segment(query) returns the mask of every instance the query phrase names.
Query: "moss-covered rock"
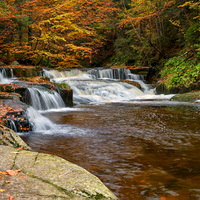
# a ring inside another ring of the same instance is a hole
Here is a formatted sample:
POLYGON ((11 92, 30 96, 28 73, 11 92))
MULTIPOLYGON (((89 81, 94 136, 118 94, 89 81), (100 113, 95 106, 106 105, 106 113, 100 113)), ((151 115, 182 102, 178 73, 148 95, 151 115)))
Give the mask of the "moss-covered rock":
POLYGON ((189 102, 194 102, 198 100, 200 100, 200 91, 196 91, 192 92, 180 94, 177 94, 171 98, 172 101, 176 101, 189 102))
POLYGON ((25 67, 19 67, 15 66, 13 69, 13 72, 14 76, 19 77, 33 77, 38 76, 41 70, 41 68, 37 67, 31 67, 33 66, 27 67, 29 66, 25 67))

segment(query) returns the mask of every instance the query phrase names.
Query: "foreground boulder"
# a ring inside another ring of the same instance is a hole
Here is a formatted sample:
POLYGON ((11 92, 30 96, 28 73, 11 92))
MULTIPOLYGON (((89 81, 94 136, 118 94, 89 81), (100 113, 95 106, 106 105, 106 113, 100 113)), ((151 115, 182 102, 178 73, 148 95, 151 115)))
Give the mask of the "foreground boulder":
POLYGON ((0 199, 7 199, 11 196, 18 200, 22 200, 24 199, 29 200, 44 199, 44 200, 61 199, 118 199, 99 179, 82 168, 67 161, 59 157, 46 154, 39 153, 21 150, 17 150, 13 148, 5 146, 0 146, 0 171, 6 172, 8 173, 3 174, 0 183, 0 187, 3 192, 0 192, 0 199), (14 176, 9 176, 9 170, 15 170, 19 173, 14 176), (5 181, 9 181, 9 184, 5 184, 5 181))

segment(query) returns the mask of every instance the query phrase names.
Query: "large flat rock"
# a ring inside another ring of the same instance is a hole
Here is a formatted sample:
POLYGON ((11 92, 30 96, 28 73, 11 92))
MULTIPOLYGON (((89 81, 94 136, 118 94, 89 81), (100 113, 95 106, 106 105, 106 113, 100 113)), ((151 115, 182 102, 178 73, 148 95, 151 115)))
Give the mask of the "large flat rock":
POLYGON ((24 199, 28 200, 45 199, 43 200, 62 199, 117 199, 117 197, 96 177, 84 169, 61 158, 56 156, 34 152, 22 150, 17 150, 11 147, 0 145, 0 171, 13 170, 21 170, 17 175, 13 176, 6 175, 4 174, 0 174, 1 177, 0 182, 0 189, 6 190, 4 192, 0 192, 0 199, 8 199, 9 196, 13 196, 15 200, 20 200, 24 199))

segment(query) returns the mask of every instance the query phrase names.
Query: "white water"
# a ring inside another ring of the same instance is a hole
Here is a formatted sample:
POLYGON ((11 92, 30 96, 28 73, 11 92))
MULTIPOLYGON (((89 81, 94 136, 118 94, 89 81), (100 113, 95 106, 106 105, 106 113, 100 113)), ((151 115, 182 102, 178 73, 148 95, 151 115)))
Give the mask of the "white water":
POLYGON ((61 97, 56 91, 52 91, 45 88, 40 87, 30 87, 32 88, 28 88, 28 90, 30 94, 32 105, 33 108, 37 110, 42 110, 57 109, 65 107, 65 103, 63 101, 61 97))
POLYGON ((32 107, 29 107, 27 110, 27 116, 30 122, 33 127, 33 131, 36 132, 46 131, 50 130, 54 130, 56 126, 54 123, 53 123, 47 118, 43 116, 37 111, 32 107))
POLYGON ((14 78, 12 69, 10 69, 10 71, 11 77, 9 77, 5 69, 4 68, 0 68, 0 84, 8 84, 12 82, 12 80, 13 76, 14 78))
POLYGON ((44 70, 44 75, 50 78, 54 82, 62 83, 66 83, 70 86, 73 91, 74 97, 74 104, 91 103, 119 102, 128 101, 140 100, 155 99, 169 99, 174 95, 156 95, 153 89, 148 86, 144 81, 142 77, 131 73, 130 70, 122 69, 95 69, 82 71, 75 69, 77 70, 66 71, 48 70, 50 71, 44 70), (142 89, 142 91, 133 85, 120 81, 121 79, 128 80, 139 83, 142 89))

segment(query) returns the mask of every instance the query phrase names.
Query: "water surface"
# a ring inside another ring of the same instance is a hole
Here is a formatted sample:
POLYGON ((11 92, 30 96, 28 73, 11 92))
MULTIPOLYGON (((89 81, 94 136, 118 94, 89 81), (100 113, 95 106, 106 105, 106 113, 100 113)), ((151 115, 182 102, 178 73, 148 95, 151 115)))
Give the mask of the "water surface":
POLYGON ((200 119, 198 103, 194 106, 180 105, 163 102, 134 102, 130 103, 114 103, 98 105, 87 105, 61 112, 48 112, 43 114, 56 124, 57 129, 49 132, 39 132, 23 135, 23 140, 36 151, 58 155, 86 169, 101 179, 104 184, 116 194, 121 200, 144 199, 175 199, 179 200, 200 199, 200 133, 199 129, 200 119))

